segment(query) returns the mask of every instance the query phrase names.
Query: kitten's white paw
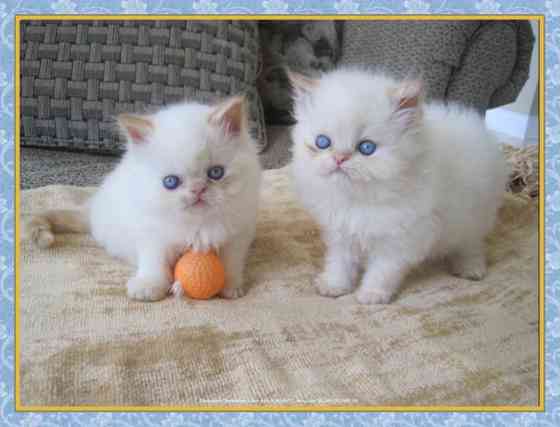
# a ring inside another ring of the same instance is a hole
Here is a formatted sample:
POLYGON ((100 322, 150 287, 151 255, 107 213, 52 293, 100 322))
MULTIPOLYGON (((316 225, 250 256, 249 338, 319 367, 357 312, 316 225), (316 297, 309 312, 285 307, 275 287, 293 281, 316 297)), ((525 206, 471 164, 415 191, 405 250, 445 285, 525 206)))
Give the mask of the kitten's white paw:
POLYGON ((486 276, 487 270, 486 261, 484 255, 479 256, 461 257, 455 257, 450 260, 450 269, 452 274, 456 276, 470 280, 477 281, 482 280, 486 276))
POLYGON ((147 279, 142 277, 132 277, 127 284, 127 294, 129 298, 141 301, 157 301, 165 298, 169 291, 170 286, 169 283, 159 281, 151 279, 147 279))
POLYGON ((183 297, 185 292, 184 293, 184 289, 179 281, 175 281, 169 289, 168 293, 173 296, 179 298, 183 297))
POLYGON ((352 286, 347 283, 332 283, 332 281, 326 279, 325 274, 321 274, 315 278, 314 283, 318 293, 323 296, 332 297, 338 297, 352 292, 352 286))
POLYGON ((385 293, 374 290, 369 290, 361 289, 356 292, 356 297, 357 301, 361 304, 365 304, 369 305, 374 304, 387 304, 392 300, 392 295, 388 293, 385 293))
POLYGON ((227 299, 236 299, 242 297, 247 293, 246 289, 242 286, 237 286, 239 287, 227 287, 222 290, 219 294, 220 297, 227 299))

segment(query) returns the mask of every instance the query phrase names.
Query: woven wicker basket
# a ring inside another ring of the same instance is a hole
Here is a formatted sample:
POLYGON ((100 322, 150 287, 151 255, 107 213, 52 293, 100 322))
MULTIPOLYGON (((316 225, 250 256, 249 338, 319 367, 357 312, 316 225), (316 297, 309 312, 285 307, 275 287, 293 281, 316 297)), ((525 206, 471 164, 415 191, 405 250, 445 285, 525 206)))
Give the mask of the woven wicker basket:
POLYGON ((258 65, 258 32, 256 22, 243 21, 48 21, 31 20, 22 22, 21 65, 21 144, 28 146, 53 147, 83 151, 118 153, 124 148, 114 125, 114 117, 121 112, 143 112, 184 99, 209 102, 231 94, 245 93, 249 101, 250 128, 262 151, 266 145, 262 108, 256 88, 256 77, 258 65))

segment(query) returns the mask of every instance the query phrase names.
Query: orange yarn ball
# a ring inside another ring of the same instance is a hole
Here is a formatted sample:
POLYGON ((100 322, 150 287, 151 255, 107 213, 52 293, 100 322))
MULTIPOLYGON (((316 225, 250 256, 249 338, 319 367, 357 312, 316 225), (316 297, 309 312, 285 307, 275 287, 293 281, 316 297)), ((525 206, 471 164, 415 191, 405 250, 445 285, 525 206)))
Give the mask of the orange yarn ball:
POLYGON ((225 272, 221 261, 217 254, 213 251, 206 253, 188 251, 176 263, 174 272, 175 280, 179 281, 183 289, 188 296, 194 299, 208 299, 218 294, 225 287, 225 272))

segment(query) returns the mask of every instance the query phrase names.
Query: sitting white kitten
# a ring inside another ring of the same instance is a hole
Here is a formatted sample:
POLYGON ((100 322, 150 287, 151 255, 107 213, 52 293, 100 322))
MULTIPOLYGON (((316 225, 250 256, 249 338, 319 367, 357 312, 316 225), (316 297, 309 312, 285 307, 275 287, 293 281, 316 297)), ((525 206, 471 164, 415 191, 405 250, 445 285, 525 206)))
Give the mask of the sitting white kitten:
POLYGON ((80 211, 49 211, 32 219, 27 226, 33 240, 41 247, 49 247, 54 241, 54 232, 91 232, 93 236, 109 253, 137 265, 137 272, 127 283, 128 297, 140 300, 158 300, 166 297, 172 282, 172 267, 180 255, 189 248, 202 251, 213 248, 218 250, 226 271, 226 286, 220 295, 229 299, 243 296, 243 272, 247 254, 255 233, 261 171, 254 143, 248 132, 244 97, 232 97, 216 106, 188 103, 171 106, 151 115, 122 114, 117 120, 128 141, 127 152, 117 168, 110 174, 86 206, 80 211))
POLYGON ((294 157, 292 166, 297 191, 302 202, 321 225, 327 247, 325 267, 316 284, 320 294, 333 297, 350 293, 356 285, 361 267, 365 270, 355 297, 361 303, 387 303, 392 299, 408 270, 428 258, 447 257, 453 274, 473 280, 483 279, 486 272, 484 238, 493 227, 506 184, 506 165, 498 145, 486 129, 482 118, 475 112, 455 106, 422 103, 422 84, 418 81, 397 81, 385 75, 356 69, 340 69, 315 80, 290 72, 295 95, 294 157))

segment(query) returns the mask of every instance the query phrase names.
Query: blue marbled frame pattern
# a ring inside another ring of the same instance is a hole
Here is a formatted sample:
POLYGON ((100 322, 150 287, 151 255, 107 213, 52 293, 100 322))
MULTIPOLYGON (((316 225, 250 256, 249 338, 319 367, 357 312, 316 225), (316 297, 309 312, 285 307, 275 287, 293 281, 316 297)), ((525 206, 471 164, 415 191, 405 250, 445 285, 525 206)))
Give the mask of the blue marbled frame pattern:
POLYGON ((89 0, 37 0, 33 1, 13 0, 0 0, 0 43, 1 47, 0 90, 1 127, 0 132, 0 237, 1 241, 0 268, 0 425, 5 426, 170 426, 304 426, 311 427, 340 425, 359 426, 436 426, 440 427, 477 426, 560 426, 560 420, 560 214, 560 26, 558 22, 560 14, 560 0, 533 1, 529 0, 480 0, 476 1, 428 0, 376 0, 362 1, 340 0, 301 0, 297 1, 267 0, 197 1, 89 0), (14 186, 15 179, 14 120, 14 18, 17 14, 140 14, 156 14, 462 14, 544 14, 546 18, 545 46, 546 82, 545 88, 546 194, 546 243, 545 296, 546 300, 545 343, 546 391, 545 412, 509 413, 267 413, 23 413, 15 412, 14 397, 14 186))

